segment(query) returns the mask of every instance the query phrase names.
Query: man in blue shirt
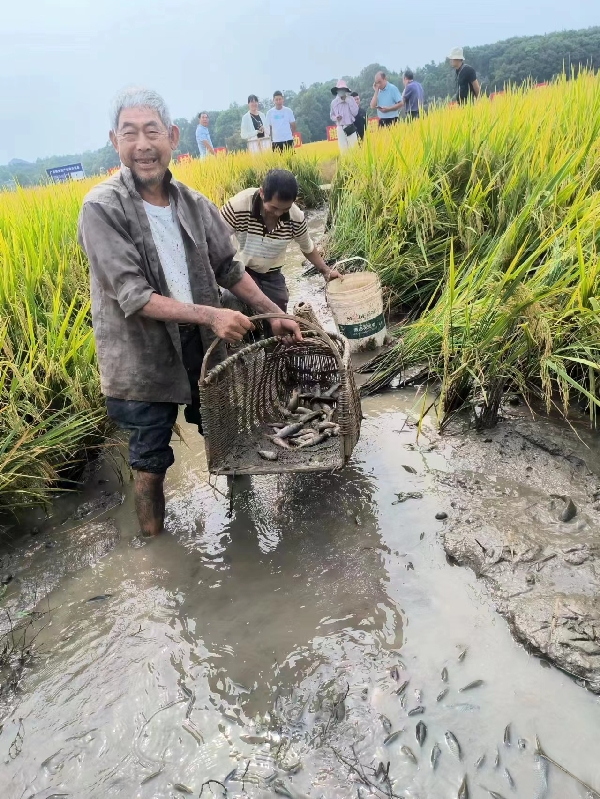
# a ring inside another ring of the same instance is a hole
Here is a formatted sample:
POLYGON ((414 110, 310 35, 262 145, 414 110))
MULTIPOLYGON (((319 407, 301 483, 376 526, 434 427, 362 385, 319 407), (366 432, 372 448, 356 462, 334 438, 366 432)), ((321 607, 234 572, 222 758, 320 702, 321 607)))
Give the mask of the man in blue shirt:
POLYGON ((406 70, 404 74, 403 80, 405 88, 402 97, 402 102, 405 108, 407 120, 419 118, 424 102, 424 91, 422 85, 418 82, 414 80, 414 75, 411 70, 406 70))
POLYGON ((200 159, 204 159, 209 153, 215 156, 215 154, 209 131, 209 117, 207 112, 203 112, 198 115, 199 123, 196 129, 196 139, 199 151, 199 155, 200 159))
POLYGON ((385 72, 380 71, 376 74, 373 86, 374 90, 374 94, 370 104, 370 108, 376 108, 380 126, 388 126, 397 123, 399 115, 398 111, 402 104, 402 96, 399 89, 388 81, 385 72))

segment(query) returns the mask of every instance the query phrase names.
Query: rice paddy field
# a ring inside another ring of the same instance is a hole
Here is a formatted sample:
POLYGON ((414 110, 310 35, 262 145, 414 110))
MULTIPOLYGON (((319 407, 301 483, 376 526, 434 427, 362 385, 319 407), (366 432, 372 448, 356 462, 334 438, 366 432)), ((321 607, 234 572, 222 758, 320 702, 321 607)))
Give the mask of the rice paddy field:
MULTIPOLYGON (((442 425, 460 408, 471 406, 480 425, 494 423, 503 392, 509 388, 567 411, 571 401, 584 405, 595 423, 600 355, 598 242, 600 226, 600 77, 583 73, 572 81, 563 77, 545 89, 515 89, 467 108, 439 108, 420 121, 373 133, 364 145, 339 161, 331 197, 332 224, 326 246, 333 257, 361 256, 381 277, 390 309, 401 311, 409 321, 395 331, 396 344, 374 360, 366 391, 381 389, 409 367, 422 366, 441 386, 436 406, 442 425)), ((0 194, 0 504, 6 507, 43 501, 73 478, 87 456, 106 439, 107 427, 96 368, 90 319, 87 267, 76 241, 76 225, 82 198, 97 179, 0 194)), ((324 142, 304 146, 297 153, 253 158, 247 154, 178 164, 174 175, 218 203, 247 186, 258 185, 267 170, 276 165, 291 167, 298 176, 302 202, 310 208, 325 201, 320 184, 329 180, 338 145, 324 142)))

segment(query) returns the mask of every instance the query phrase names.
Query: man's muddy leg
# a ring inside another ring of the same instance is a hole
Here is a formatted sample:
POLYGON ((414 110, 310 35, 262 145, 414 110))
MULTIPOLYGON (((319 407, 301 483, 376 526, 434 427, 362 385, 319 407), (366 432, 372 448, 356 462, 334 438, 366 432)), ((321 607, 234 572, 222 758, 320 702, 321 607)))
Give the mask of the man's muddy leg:
POLYGON ((142 536, 147 537, 152 537, 162 533, 164 528, 165 508, 164 483, 165 474, 158 474, 136 470, 135 475, 135 507, 142 536))

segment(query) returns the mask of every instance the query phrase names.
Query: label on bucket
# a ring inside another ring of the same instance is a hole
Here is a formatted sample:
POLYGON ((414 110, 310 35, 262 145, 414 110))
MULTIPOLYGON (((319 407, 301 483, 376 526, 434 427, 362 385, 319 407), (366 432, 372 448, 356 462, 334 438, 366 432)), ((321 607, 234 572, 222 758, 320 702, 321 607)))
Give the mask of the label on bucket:
POLYGON ((339 332, 348 339, 361 339, 375 334, 381 331, 385 326, 385 322, 383 314, 369 320, 347 325, 338 324, 339 332))

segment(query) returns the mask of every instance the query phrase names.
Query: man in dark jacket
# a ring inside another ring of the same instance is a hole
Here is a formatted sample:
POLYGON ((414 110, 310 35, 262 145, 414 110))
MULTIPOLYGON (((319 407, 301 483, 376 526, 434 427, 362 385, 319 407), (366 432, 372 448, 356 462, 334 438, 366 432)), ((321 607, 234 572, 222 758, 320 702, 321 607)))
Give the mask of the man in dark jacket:
MULTIPOLYGON (((197 424, 201 433, 198 381, 203 355, 215 338, 238 342, 254 325, 241 313, 220 307, 218 286, 225 287, 259 313, 281 313, 280 309, 266 297, 236 259, 230 233, 217 208, 202 195, 173 179, 168 167, 180 136, 161 97, 151 90, 135 89, 123 92, 116 100, 110 139, 121 159, 121 171, 93 188, 85 198, 79 221, 79 240, 90 262, 92 317, 103 394, 107 397, 108 416, 120 427, 130 431, 129 462, 135 473, 135 503, 142 534, 149 537, 163 531, 165 503, 163 485, 167 468, 175 461, 170 441, 180 405, 186 405, 186 420, 197 424)), ((300 330, 293 320, 272 320, 274 335, 290 334, 300 340, 300 330)), ((223 343, 216 351, 216 362, 225 356, 223 343)))
POLYGON ((360 104, 360 97, 358 93, 354 91, 355 92, 351 92, 351 96, 355 99, 358 106, 358 113, 355 118, 354 122, 359 140, 363 141, 365 134, 366 126, 367 122, 365 113, 360 104))
POLYGON ((457 93, 455 99, 460 104, 464 104, 473 99, 477 99, 480 93, 480 85, 474 68, 465 63, 464 57, 463 48, 457 47, 452 50, 448 57, 452 66, 456 72, 456 79, 457 93))

